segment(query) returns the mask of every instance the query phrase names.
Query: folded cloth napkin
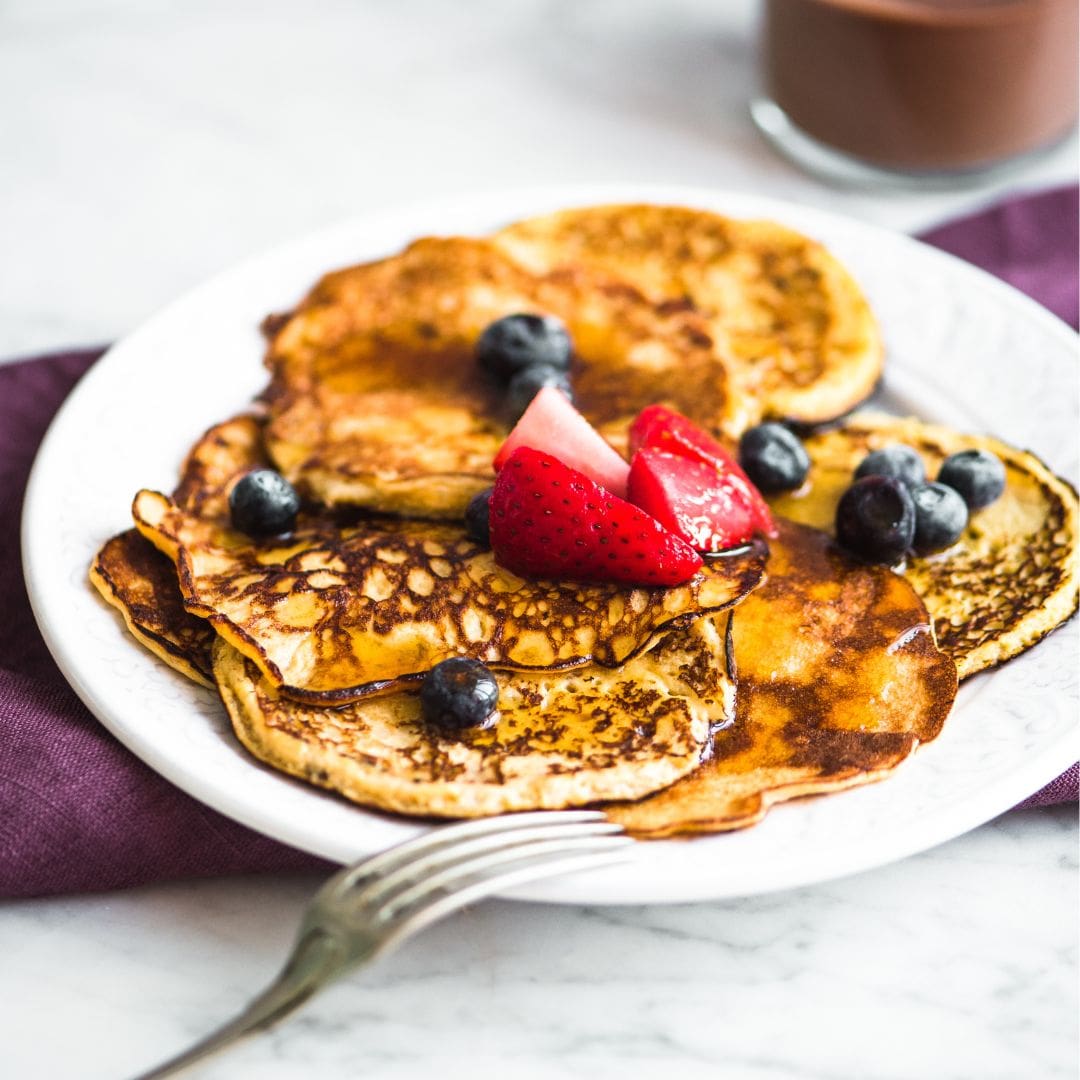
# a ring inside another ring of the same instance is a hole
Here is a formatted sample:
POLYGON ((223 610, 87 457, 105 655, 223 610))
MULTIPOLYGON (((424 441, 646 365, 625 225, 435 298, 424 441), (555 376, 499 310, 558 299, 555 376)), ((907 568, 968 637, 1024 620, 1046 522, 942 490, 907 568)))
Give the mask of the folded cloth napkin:
POLYGON ((1078 328, 1078 230, 1080 226, 1077 186, 1069 186, 1009 200, 978 213, 937 227, 922 234, 920 239, 989 271, 1040 302, 1074 329, 1078 328))
POLYGON ((165 781, 117 741, 93 718, 63 679, 36 628, 23 582, 19 538, 23 493, 35 452, 55 411, 81 375, 104 351, 98 348, 0 365, 0 602, 4 616, 0 621, 0 898, 122 888, 156 880, 253 872, 329 868, 329 864, 258 834, 218 814, 165 781))
MULTIPOLYGON (((19 545, 19 525, 24 489, 33 457, 55 410, 79 378, 104 350, 90 349, 0 365, 0 599, 5 617, 0 621, 0 896, 18 897, 121 888, 158 880, 255 872, 328 870, 330 864, 253 832, 192 799, 154 773, 100 726, 65 683, 36 628, 23 583, 19 545)), ((927 234, 927 240, 983 266, 1040 299, 1073 325, 1077 326, 1077 188, 1069 188, 1013 201, 927 234)), ((1048 805, 1077 799, 1078 771, 1075 767, 1021 806, 1048 805)))

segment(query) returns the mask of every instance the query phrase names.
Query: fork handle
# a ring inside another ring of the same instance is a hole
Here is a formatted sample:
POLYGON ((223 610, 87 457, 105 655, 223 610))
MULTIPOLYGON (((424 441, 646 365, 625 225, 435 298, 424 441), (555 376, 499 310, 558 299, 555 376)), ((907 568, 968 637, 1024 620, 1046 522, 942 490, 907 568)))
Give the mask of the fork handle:
POLYGON ((304 1004, 318 990, 348 967, 355 966, 355 958, 346 962, 346 951, 337 939, 321 931, 312 931, 298 942, 286 966, 272 984, 250 1003, 243 1012, 180 1054, 151 1070, 140 1074, 132 1080, 162 1080, 180 1075, 188 1069, 249 1036, 269 1027, 304 1004))

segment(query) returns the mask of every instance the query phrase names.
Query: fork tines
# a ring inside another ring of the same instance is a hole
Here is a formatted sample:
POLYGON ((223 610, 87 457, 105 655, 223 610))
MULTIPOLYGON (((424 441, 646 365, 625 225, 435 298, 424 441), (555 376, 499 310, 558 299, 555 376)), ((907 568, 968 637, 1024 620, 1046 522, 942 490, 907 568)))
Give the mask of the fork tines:
POLYGON ((347 900, 357 915, 397 932, 411 932, 471 900, 530 881, 626 860, 632 840, 599 811, 554 811, 505 815, 437 829, 339 873, 322 891, 325 899, 337 904, 347 900))

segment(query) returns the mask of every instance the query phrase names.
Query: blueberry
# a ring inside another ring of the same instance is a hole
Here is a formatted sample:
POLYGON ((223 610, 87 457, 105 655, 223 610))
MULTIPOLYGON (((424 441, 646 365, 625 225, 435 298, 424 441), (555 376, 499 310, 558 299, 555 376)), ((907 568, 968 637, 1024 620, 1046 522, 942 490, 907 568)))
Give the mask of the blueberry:
POLYGON ((569 399, 573 401, 572 388, 566 371, 552 366, 539 364, 522 369, 509 380, 506 392, 506 405, 509 413, 515 421, 521 416, 541 388, 548 386, 554 386, 563 391, 569 399))
POLYGON ((270 537, 289 532, 294 528, 301 501, 291 484, 276 471, 269 469, 258 469, 245 474, 233 488, 229 496, 229 503, 232 523, 235 528, 251 537, 270 537))
POLYGON ((836 515, 836 536, 841 545, 855 555, 867 561, 891 564, 899 560, 912 545, 916 520, 915 506, 908 488, 898 479, 881 476, 868 476, 857 480, 845 491, 838 505, 836 515))
POLYGON ((963 532, 968 522, 968 509, 962 497, 953 489, 941 483, 932 482, 919 486, 911 491, 916 518, 913 546, 916 553, 925 554, 942 550, 954 544, 963 532))
POLYGON ((492 490, 491 488, 472 497, 465 510, 464 518, 466 533, 472 539, 486 547, 490 547, 489 513, 492 490))
POLYGON ((774 492, 794 490, 805 481, 810 465, 810 459, 800 440, 787 428, 779 423, 762 423, 749 429, 742 435, 739 445, 739 460, 742 467, 755 485, 763 492, 774 492))
POLYGON ((498 703, 499 687, 491 671, 481 662, 465 658, 452 658, 435 665, 426 676, 420 691, 420 702, 424 720, 447 733, 451 733, 482 725, 493 715, 498 703))
POLYGON ((958 491, 970 511, 978 510, 994 502, 1004 491, 1006 479, 1005 467, 999 458, 987 451, 980 449, 971 449, 955 453, 946 458, 939 471, 937 481, 958 491))
POLYGON ((912 489, 924 483, 926 479, 925 467, 920 456, 913 448, 897 443, 872 452, 860 463, 855 472, 856 479, 874 475, 889 477, 899 480, 912 489))
POLYGON ((497 320, 488 325, 478 340, 475 349, 476 358, 481 368, 498 379, 508 380, 525 368, 542 365, 565 372, 570 367, 572 348, 570 338, 564 324, 555 317, 530 314, 513 314, 497 320))

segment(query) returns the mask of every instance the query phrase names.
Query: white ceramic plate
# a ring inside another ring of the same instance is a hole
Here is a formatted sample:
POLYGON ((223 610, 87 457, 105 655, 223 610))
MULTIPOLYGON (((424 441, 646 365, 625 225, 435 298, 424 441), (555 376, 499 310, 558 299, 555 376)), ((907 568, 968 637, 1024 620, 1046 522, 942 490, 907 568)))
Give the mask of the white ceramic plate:
MULTIPOLYGON (((87 566, 102 541, 129 525, 128 506, 140 486, 170 490, 185 450, 206 427, 242 409, 265 382, 259 322, 266 313, 289 309, 327 269, 392 253, 413 237, 434 233, 482 233, 516 218, 564 206, 639 200, 699 205, 732 215, 782 220, 824 242, 853 270, 881 320, 889 356, 882 405, 1029 447, 1075 484, 1077 476, 1076 340, 1068 328, 1014 290, 959 261, 898 235, 799 206, 714 190, 579 187, 491 194, 431 203, 351 221, 241 265, 183 297, 117 345, 91 370, 59 413, 40 451, 30 482, 24 517, 25 569, 35 612, 51 651, 78 694, 107 728, 162 775, 202 801, 255 829, 332 860, 349 861, 408 837, 421 827, 371 813, 262 767, 238 746, 215 695, 192 685, 136 646, 87 581, 87 566)), ((1027 654, 964 685, 944 734, 882 784, 775 808, 763 824, 743 832, 680 842, 642 844, 628 865, 531 886, 513 895, 560 902, 618 903, 671 902, 745 895, 810 883, 892 861, 956 836, 1016 804, 1076 761, 1077 624, 1075 619, 1027 654)))

